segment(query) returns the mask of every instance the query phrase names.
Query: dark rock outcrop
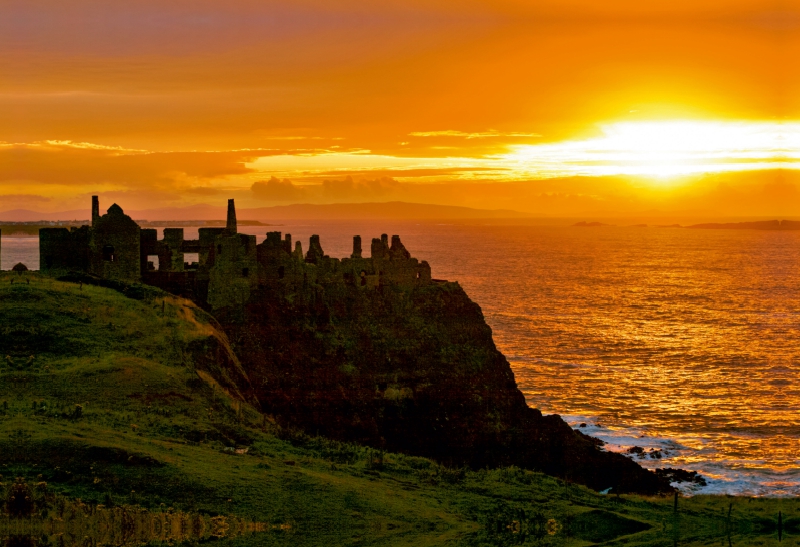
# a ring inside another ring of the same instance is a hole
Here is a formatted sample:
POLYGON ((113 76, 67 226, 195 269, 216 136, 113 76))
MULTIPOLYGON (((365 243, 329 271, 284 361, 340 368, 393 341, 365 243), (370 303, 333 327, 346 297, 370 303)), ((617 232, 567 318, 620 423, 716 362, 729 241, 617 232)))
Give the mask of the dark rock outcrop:
POLYGON ((313 284, 289 290, 265 286, 254 293, 244 311, 222 309, 215 313, 227 332, 265 411, 272 414, 283 425, 334 438, 431 458, 452 466, 488 467, 512 465, 541 471, 598 489, 647 493, 671 490, 668 482, 623 456, 601 450, 599 441, 573 430, 557 416, 546 416, 527 406, 509 364, 496 347, 479 306, 471 300, 457 283, 440 282, 410 287, 385 285, 367 292, 344 284, 313 284))

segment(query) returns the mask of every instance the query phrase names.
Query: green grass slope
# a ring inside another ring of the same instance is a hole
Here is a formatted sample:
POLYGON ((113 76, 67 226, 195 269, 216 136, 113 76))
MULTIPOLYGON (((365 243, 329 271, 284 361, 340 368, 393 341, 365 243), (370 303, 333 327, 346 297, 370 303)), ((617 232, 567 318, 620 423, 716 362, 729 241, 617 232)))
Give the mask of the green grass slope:
POLYGON ((0 276, 0 475, 0 496, 14 477, 47 482, 51 490, 92 503, 136 504, 158 511, 172 506, 177 510, 241 516, 258 522, 292 523, 291 531, 227 540, 220 543, 257 542, 278 545, 517 545, 615 545, 716 545, 730 536, 730 545, 768 544, 777 538, 776 516, 782 510, 785 526, 782 546, 796 544, 798 505, 794 500, 758 500, 699 497, 680 500, 680 511, 674 514, 672 499, 604 496, 550 477, 514 468, 477 471, 445 468, 425 459, 393 454, 280 430, 259 409, 246 388, 247 378, 231 344, 217 328, 213 319, 191 303, 145 287, 134 292, 136 300, 108 288, 61 282, 31 273, 21 276, 2 272, 0 276))

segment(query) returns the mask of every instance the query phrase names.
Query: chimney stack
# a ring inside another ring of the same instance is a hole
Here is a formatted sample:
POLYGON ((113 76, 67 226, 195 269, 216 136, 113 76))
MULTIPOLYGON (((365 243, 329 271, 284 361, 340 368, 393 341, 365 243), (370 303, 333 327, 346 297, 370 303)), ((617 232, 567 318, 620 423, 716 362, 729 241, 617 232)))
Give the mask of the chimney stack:
POLYGON ((235 207, 234 203, 234 199, 229 199, 228 202, 227 218, 226 231, 229 234, 237 234, 237 223, 235 207))
POLYGON ((353 250, 351 258, 362 258, 362 243, 360 234, 353 237, 353 250))
POLYGON ((285 236, 284 245, 284 249, 287 253, 291 254, 292 250, 292 238, 291 234, 286 233, 285 236))
POLYGON ((92 210, 91 223, 93 228, 100 217, 99 206, 99 200, 98 196, 92 196, 92 210))

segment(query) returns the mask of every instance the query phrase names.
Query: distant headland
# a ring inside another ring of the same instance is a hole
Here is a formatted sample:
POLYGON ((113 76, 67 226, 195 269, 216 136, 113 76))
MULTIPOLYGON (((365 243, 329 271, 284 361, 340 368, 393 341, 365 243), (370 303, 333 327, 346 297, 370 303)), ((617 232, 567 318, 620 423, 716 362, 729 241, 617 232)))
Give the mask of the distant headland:
POLYGON ((780 220, 772 220, 768 221, 757 221, 747 222, 725 223, 704 223, 687 226, 687 228, 694 229, 717 229, 740 230, 777 230, 781 231, 796 230, 800 230, 800 221, 780 220))
MULTIPOLYGON (((800 230, 800 221, 782 220, 769 220, 767 221, 753 221, 722 223, 702 223, 683 226, 677 223, 668 225, 655 225, 652 227, 661 228, 713 229, 738 230, 756 230, 787 231, 800 230)), ((616 225, 604 223, 597 221, 581 221, 571 225, 574 227, 613 227, 616 225)), ((644 228, 649 226, 646 224, 636 224, 628 227, 644 228)))

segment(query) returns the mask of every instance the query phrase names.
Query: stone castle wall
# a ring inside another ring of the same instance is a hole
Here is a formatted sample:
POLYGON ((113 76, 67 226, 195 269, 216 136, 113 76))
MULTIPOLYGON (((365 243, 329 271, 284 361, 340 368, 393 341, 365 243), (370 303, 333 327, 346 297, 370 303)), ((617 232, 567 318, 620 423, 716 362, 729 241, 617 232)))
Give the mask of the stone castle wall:
POLYGON ((393 247, 387 245, 387 236, 373 240, 372 257, 362 258, 361 236, 354 236, 353 251, 350 258, 336 259, 325 255, 318 235, 311 235, 308 252, 303 256, 299 241, 291 252, 291 235, 287 234, 285 239, 281 239, 281 232, 269 232, 266 239, 259 247, 258 259, 259 265, 259 283, 273 287, 296 288, 310 284, 340 284, 353 286, 366 290, 389 285, 410 287, 431 282, 430 267, 427 262, 412 258, 400 241, 399 236, 393 236, 393 247))
POLYGON ((89 271, 89 252, 90 230, 88 226, 78 228, 40 228, 39 235, 40 270, 53 272, 64 271, 89 271))
POLYGON ((110 279, 135 282, 141 280, 141 229, 118 205, 114 204, 107 213, 94 221, 90 230, 89 249, 89 273, 96 275, 105 279, 110 279))
POLYGON ((185 240, 183 228, 166 228, 160 241, 156 229, 142 229, 114 203, 105 215, 99 215, 99 203, 95 196, 92 205, 92 225, 79 228, 44 228, 40 230, 40 262, 42 271, 49 273, 72 271, 86 272, 102 278, 146 283, 194 300, 213 309, 244 306, 260 286, 286 292, 304 290, 316 285, 336 285, 357 287, 362 290, 374 290, 389 286, 410 288, 432 282, 429 263, 412 258, 396 234, 390 240, 386 234, 371 241, 370 258, 363 257, 361 236, 354 236, 352 256, 341 259, 325 255, 318 235, 312 235, 305 255, 299 241, 292 245, 292 235, 269 231, 264 242, 257 245, 255 236, 238 233, 233 199, 228 202, 228 220, 225 228, 200 228, 198 240, 185 240), (191 264, 184 262, 185 253, 198 253, 198 261, 191 264), (153 258, 158 256, 158 269, 153 258))

